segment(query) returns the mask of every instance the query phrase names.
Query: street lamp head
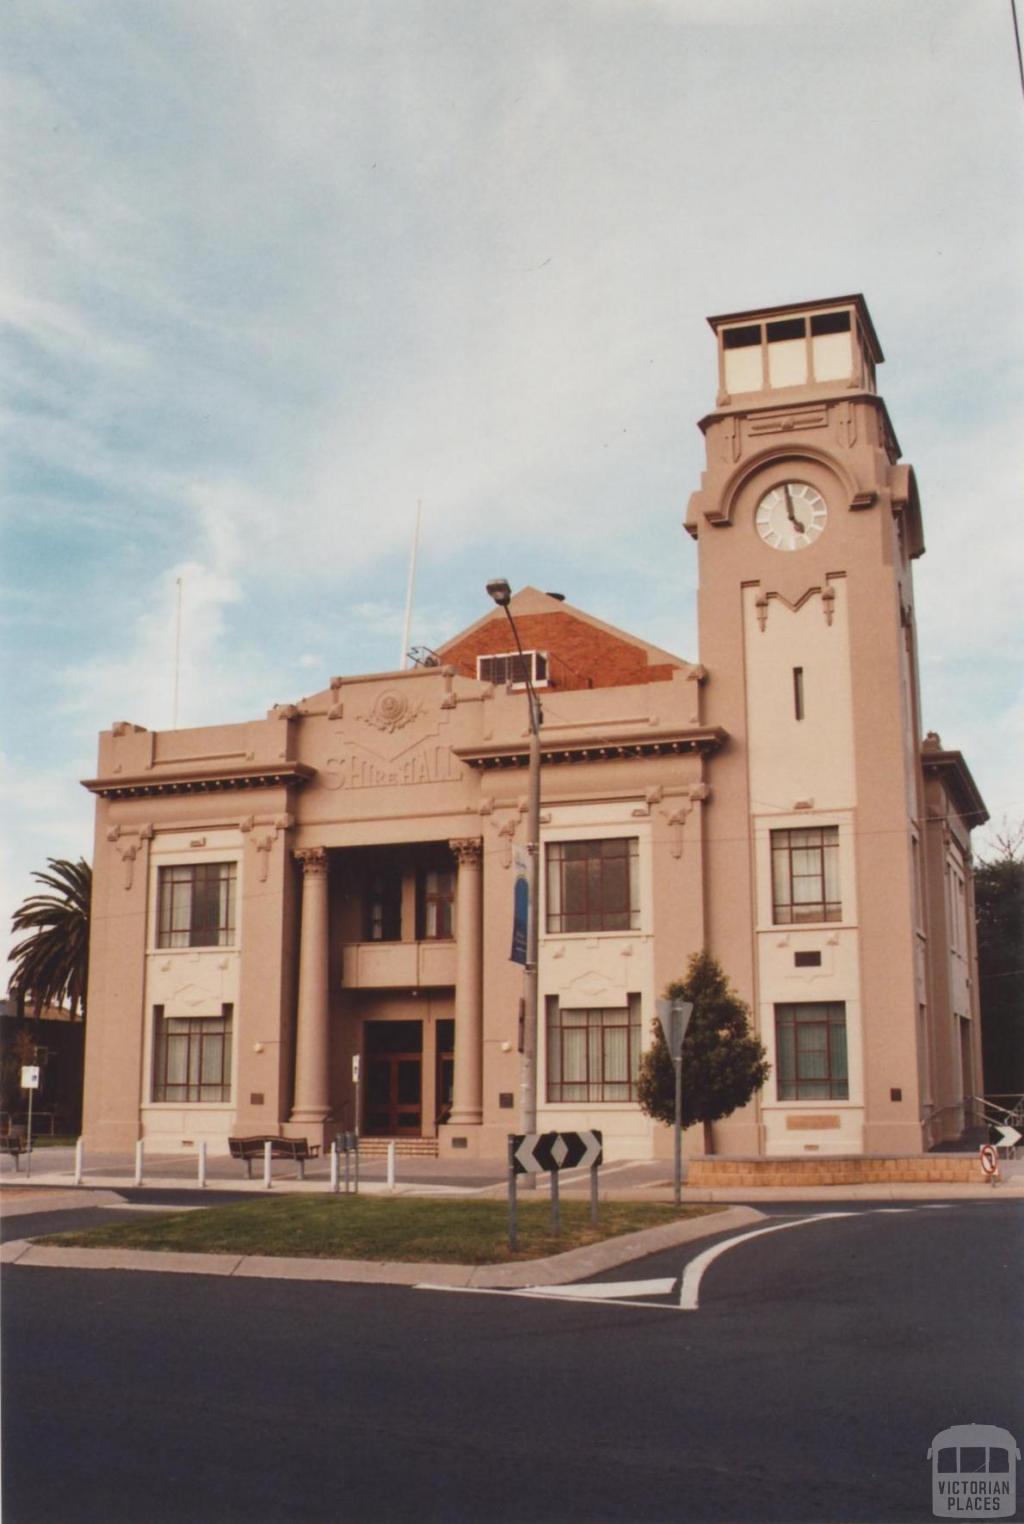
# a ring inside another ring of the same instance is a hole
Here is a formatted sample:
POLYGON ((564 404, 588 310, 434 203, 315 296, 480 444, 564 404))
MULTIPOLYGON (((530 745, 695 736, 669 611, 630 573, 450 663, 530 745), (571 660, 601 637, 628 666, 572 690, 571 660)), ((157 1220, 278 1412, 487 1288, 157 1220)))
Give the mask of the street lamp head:
POLYGON ((499 607, 508 608, 511 598, 511 589, 507 579, 494 579, 486 584, 486 590, 488 594, 499 607))

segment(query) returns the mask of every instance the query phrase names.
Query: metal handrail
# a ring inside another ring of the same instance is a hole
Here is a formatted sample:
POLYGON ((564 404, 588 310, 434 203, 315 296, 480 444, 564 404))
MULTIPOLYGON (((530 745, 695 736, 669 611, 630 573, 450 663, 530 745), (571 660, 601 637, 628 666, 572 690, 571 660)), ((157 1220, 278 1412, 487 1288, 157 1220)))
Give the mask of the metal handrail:
MULTIPOLYGON (((966 1095, 961 1101, 947 1105, 932 1111, 922 1119, 926 1151, 934 1145, 934 1125, 942 1118, 958 1113, 960 1119, 958 1131, 962 1133, 969 1124, 993 1126, 1006 1125, 1015 1127, 1024 1134, 1024 1095, 1006 1093, 993 1096, 966 1095), (1012 1102, 1009 1106, 997 1104, 997 1100, 1012 1102)), ((1017 1150, 1012 1146, 1004 1149, 1006 1156, 1011 1159, 1016 1158, 1017 1150)))

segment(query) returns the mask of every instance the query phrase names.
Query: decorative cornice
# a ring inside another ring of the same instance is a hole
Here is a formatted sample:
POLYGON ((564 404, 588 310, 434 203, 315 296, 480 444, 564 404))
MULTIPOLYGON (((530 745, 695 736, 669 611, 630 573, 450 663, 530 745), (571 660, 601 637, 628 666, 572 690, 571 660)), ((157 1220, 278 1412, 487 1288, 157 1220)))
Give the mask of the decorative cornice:
MULTIPOLYGON (((615 761, 693 753, 709 754, 718 750, 727 739, 727 732, 720 727, 703 727, 665 733, 657 736, 639 735, 610 738, 575 739, 566 741, 541 738, 541 763, 547 767, 570 763, 615 761)), ((528 744, 520 743, 454 748, 452 753, 469 767, 479 770, 523 768, 529 764, 528 744)))
POLYGON ((983 798, 960 751, 942 749, 937 737, 930 733, 922 744, 921 761, 925 777, 932 776, 942 783, 968 829, 978 828, 991 819, 983 798))
POLYGON ((83 780, 83 786, 100 797, 114 800, 164 796, 204 794, 278 787, 290 788, 303 786, 316 776, 316 769, 302 763, 288 762, 271 767, 215 769, 199 774, 156 776, 152 773, 115 778, 111 777, 83 780))

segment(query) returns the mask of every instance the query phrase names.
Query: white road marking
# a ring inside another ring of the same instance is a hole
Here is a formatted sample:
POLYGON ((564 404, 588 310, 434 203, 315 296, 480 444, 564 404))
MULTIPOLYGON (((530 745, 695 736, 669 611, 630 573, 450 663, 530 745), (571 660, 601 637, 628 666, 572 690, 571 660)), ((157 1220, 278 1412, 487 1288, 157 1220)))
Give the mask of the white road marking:
POLYGON ((799 1218, 734 1236, 710 1247, 691 1261, 684 1269, 678 1304, 638 1300, 634 1298, 671 1295, 678 1277, 672 1277, 630 1282, 570 1283, 564 1285, 505 1288, 456 1286, 433 1283, 417 1283, 413 1289, 467 1294, 507 1296, 572 1302, 578 1305, 584 1302, 594 1305, 635 1307, 650 1310, 698 1311, 700 1283, 705 1270, 720 1255, 734 1246, 764 1235, 821 1221, 858 1216, 910 1213, 922 1209, 948 1209, 951 1203, 928 1203, 906 1208, 868 1208, 858 1211, 836 1211, 799 1218))
MULTIPOLYGON (((674 1303, 605 1298, 583 1297, 574 1293, 575 1289, 571 1285, 547 1288, 503 1288, 463 1287, 432 1283, 418 1283, 412 1289, 460 1294, 513 1297, 544 1300, 563 1300, 577 1306, 584 1305, 606 1307, 620 1307, 624 1306, 664 1312, 674 1312, 680 1310, 674 1303)), ((671 1283, 674 1288, 674 1277, 671 1283)))
POLYGON ((581 1299, 612 1299, 616 1298, 667 1295, 674 1291, 678 1276, 665 1278, 622 1282, 581 1283, 547 1287, 540 1286, 528 1288, 534 1296, 569 1296, 581 1299))
POLYGON ((679 1302, 681 1310, 697 1310, 701 1279, 708 1266, 723 1253, 737 1245, 768 1234, 821 1221, 858 1215, 851 1212, 832 1212, 802 1218, 735 1236, 713 1246, 699 1255, 687 1265, 683 1276, 679 1302))

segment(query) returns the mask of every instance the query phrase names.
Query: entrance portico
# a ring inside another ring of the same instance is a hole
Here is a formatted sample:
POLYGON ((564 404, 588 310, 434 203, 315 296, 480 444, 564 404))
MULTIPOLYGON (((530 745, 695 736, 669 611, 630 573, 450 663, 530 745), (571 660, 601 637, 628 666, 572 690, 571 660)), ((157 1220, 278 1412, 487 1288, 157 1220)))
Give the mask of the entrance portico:
POLYGON ((358 849, 307 847, 293 852, 301 873, 294 1096, 285 1131, 326 1142, 334 1129, 352 1127, 375 1136, 433 1137, 449 1121, 461 1129, 479 1127, 483 1120, 483 846, 478 836, 412 846, 358 849), (330 968, 341 965, 340 989, 331 988, 330 968), (350 1059, 357 1056, 361 1065, 358 1095, 350 1059), (383 895, 394 909, 380 913, 383 895))

